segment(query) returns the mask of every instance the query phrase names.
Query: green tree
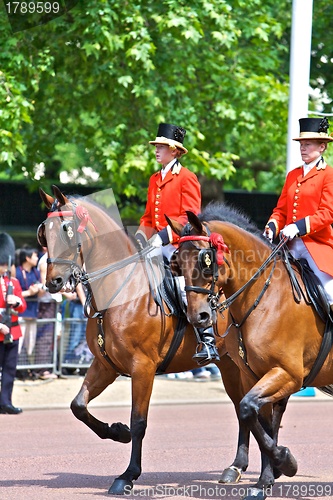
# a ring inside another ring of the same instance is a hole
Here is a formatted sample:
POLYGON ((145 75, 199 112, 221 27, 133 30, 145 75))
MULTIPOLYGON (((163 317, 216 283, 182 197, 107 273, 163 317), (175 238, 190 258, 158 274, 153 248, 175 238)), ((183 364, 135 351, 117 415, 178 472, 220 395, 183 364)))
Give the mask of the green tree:
POLYGON ((98 185, 111 187, 122 202, 122 210, 128 214, 134 198, 141 201, 145 200, 147 180, 156 167, 152 149, 146 145, 154 137, 159 121, 181 124, 187 128, 186 144, 190 152, 183 162, 201 176, 217 180, 220 191, 224 186, 251 189, 267 186, 279 190, 284 179, 287 135, 289 48, 291 15, 291 0, 194 0, 190 2, 176 0, 98 1, 84 0, 65 15, 41 26, 13 34, 4 14, 0 21, 0 37, 2 49, 0 55, 0 168, 5 175, 23 177, 33 186, 43 180, 43 186, 58 181, 60 172, 77 170, 78 179, 84 178, 88 168, 99 175, 98 185))

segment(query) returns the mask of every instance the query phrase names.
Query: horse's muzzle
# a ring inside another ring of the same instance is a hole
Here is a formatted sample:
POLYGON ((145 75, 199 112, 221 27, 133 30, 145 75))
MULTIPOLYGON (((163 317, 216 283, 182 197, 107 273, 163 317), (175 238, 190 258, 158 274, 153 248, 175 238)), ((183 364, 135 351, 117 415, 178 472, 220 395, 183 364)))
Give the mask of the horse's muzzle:
POLYGON ((64 282, 62 277, 60 276, 53 278, 45 283, 50 293, 56 293, 60 291, 64 286, 64 282))

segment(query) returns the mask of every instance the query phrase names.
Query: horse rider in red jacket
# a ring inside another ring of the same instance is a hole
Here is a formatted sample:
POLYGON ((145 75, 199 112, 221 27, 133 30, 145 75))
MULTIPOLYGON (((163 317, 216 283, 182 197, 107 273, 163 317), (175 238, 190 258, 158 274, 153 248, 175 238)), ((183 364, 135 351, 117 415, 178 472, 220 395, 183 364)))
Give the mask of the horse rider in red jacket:
MULTIPOLYGON (((177 247, 178 236, 172 231, 165 218, 165 214, 171 219, 176 220, 184 225, 188 222, 186 211, 191 211, 198 215, 201 208, 201 191, 199 182, 195 174, 180 164, 179 159, 188 152, 183 143, 186 132, 184 128, 172 124, 160 123, 155 140, 148 142, 155 146, 155 158, 162 168, 150 177, 145 211, 140 221, 140 227, 136 233, 136 237, 141 245, 147 245, 147 237, 151 245, 157 248, 163 246, 162 251, 163 255, 169 260, 177 247)), ((216 348, 213 327, 197 329, 201 341, 193 358, 201 365, 207 364, 212 361, 220 359, 216 348)), ((185 286, 184 278, 180 276, 183 287, 185 286)))
POLYGON ((271 241, 280 233, 287 237, 290 251, 295 258, 305 258, 313 271, 321 281, 326 293, 332 312, 333 310, 333 231, 332 227, 333 219, 333 168, 327 165, 322 155, 333 138, 327 133, 329 125, 327 118, 303 118, 299 120, 300 126, 300 135, 294 140, 299 142, 303 165, 289 172, 277 204, 267 223, 264 234, 271 241))

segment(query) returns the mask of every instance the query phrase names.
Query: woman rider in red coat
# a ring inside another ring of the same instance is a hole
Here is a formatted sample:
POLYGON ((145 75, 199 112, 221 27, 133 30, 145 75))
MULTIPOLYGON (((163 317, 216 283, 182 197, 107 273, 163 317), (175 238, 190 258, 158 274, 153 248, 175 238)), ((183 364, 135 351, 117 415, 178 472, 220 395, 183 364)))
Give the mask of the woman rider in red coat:
POLYGON ((321 281, 327 295, 330 306, 333 312, 333 231, 332 227, 333 219, 333 168, 327 165, 322 155, 333 138, 327 133, 329 124, 327 118, 301 118, 300 123, 300 135, 294 140, 299 142, 303 165, 289 172, 276 207, 266 225, 264 235, 272 241, 280 232, 289 239, 288 246, 293 256, 298 259, 305 258, 313 271, 321 281))
MULTIPOLYGON (((162 252, 169 261, 177 246, 178 237, 167 223, 165 215, 185 225, 188 221, 186 211, 191 211, 198 215, 201 208, 201 191, 199 182, 195 174, 181 165, 179 161, 180 157, 188 152, 183 143, 186 132, 184 128, 171 124, 161 123, 158 128, 157 138, 149 143, 155 146, 155 154, 157 162, 162 166, 161 170, 150 177, 145 211, 140 221, 140 226, 136 234, 139 243, 144 246, 147 242, 147 238, 151 238, 148 242, 157 248, 163 245, 162 252)), ((215 344, 213 328, 197 328, 201 341, 193 357, 201 366, 220 359, 215 344)))

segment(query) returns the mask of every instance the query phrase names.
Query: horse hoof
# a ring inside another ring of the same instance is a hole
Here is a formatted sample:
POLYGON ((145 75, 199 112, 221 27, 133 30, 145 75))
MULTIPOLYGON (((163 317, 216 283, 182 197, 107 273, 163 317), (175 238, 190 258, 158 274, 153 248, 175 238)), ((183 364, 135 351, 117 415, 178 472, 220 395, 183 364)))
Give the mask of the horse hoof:
POLYGON ((129 443, 131 440, 131 432, 129 428, 126 424, 122 424, 121 422, 116 422, 118 423, 113 423, 110 427, 110 438, 115 441, 117 441, 123 443, 129 443))
POLYGON ((263 489, 259 488, 251 487, 253 488, 247 488, 247 496, 243 497, 242 500, 265 500, 267 497, 267 495, 265 494, 263 489))
POLYGON ((111 487, 109 488, 108 493, 110 495, 129 495, 131 492, 133 488, 133 482, 129 480, 122 479, 116 478, 118 479, 115 479, 111 487))
POLYGON ((287 447, 278 446, 277 448, 280 452, 280 457, 279 455, 278 463, 274 465, 278 468, 277 469, 281 471, 281 473, 289 477, 294 477, 297 472, 298 467, 297 462, 295 458, 287 447))
POLYGON ((234 466, 230 466, 223 471, 221 477, 218 482, 221 483, 238 483, 241 478, 241 469, 234 466))

